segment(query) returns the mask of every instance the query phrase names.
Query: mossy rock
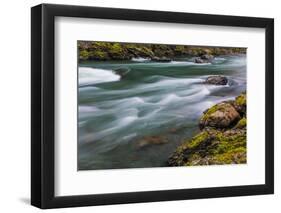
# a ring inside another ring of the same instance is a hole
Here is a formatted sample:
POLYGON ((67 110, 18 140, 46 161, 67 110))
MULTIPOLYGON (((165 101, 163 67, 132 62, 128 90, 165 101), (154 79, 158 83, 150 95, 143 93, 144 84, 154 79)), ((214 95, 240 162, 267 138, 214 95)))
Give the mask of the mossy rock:
POLYGON ((130 53, 135 57, 139 57, 150 58, 154 57, 154 53, 153 52, 149 47, 141 45, 127 44, 125 46, 129 53, 130 53))
POLYGON ((240 113, 240 115, 247 117, 246 116, 246 110, 247 100, 246 93, 244 92, 242 93, 238 96, 236 97, 234 102, 233 103, 234 108, 240 113))
POLYGON ((199 129, 203 129, 207 127, 223 129, 227 128, 231 128, 239 119, 240 121, 240 115, 232 105, 226 102, 222 102, 222 103, 217 104, 212 107, 205 112, 204 111, 204 115, 200 118, 199 125, 199 129))
POLYGON ((183 166, 206 165, 210 165, 233 164, 239 164, 246 163, 246 131, 236 131, 232 132, 232 135, 228 135, 229 133, 214 130, 204 131, 200 133, 191 139, 186 141, 180 146, 177 149, 169 158, 168 163, 171 166, 183 166))
POLYGON ((107 60, 109 59, 109 55, 105 52, 99 50, 95 50, 94 52, 93 50, 89 56, 89 59, 92 60, 107 60))
POLYGON ((247 122, 247 120, 244 116, 243 118, 239 120, 239 121, 234 128, 237 129, 242 129, 246 128, 247 122))
POLYGON ((124 47, 119 43, 113 43, 111 47, 108 50, 108 55, 112 58, 110 59, 119 60, 130 59, 132 57, 124 47))
POLYGON ((90 55, 90 53, 86 50, 83 50, 79 51, 79 59, 82 60, 88 60, 90 55))

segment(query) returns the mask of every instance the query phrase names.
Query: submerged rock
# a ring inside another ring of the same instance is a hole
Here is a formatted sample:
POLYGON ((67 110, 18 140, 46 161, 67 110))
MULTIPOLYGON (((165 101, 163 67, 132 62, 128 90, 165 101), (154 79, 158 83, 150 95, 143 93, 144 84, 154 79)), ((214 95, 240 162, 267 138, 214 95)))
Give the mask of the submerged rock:
POLYGON ((206 127, 212 127, 221 129, 228 128, 240 119, 240 115, 239 114, 236 110, 231 104, 223 102, 216 105, 205 111, 199 122, 199 127, 200 129, 204 129, 206 127))
POLYGON ((122 68, 117 68, 113 71, 123 79, 130 71, 130 69, 125 67, 120 67, 122 68))
POLYGON ((228 83, 228 79, 224 76, 217 75, 215 76, 209 76, 205 81, 205 83, 209 84, 218 85, 226 85, 228 83))
POLYGON ((142 148, 150 145, 159 145, 168 143, 168 139, 166 137, 162 136, 145 136, 147 137, 143 137, 140 141, 137 142, 137 146, 138 148, 142 148))

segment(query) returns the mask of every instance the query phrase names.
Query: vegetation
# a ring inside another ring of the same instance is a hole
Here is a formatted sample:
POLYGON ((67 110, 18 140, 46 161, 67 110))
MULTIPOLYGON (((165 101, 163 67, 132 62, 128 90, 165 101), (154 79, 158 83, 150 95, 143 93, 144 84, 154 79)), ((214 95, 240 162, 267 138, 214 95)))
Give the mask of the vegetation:
POLYGON ((246 48, 211 47, 199 47, 183 45, 176 45, 154 44, 134 44, 130 43, 110 42, 104 42, 82 41, 78 41, 79 60, 127 60, 136 57, 152 58, 157 57, 165 57, 172 58, 180 56, 201 56, 205 54, 212 55, 238 54, 242 54, 246 53, 246 48))

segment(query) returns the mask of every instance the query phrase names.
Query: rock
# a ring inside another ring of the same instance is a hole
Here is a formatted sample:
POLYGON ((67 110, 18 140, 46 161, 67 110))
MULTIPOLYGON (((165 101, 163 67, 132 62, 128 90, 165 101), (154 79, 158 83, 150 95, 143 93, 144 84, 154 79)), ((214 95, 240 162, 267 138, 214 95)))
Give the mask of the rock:
POLYGON ((145 136, 147 137, 143 137, 139 142, 138 140, 137 146, 138 148, 142 148, 150 145, 159 145, 168 143, 168 141, 166 137, 162 136, 145 136))
POLYGON ((151 61, 160 62, 170 62, 173 61, 169 58, 165 57, 153 57, 152 56, 151 61))
POLYGON ((224 102, 223 102, 214 106, 207 110, 201 118, 199 122, 199 127, 202 131, 205 127, 209 127, 222 129, 229 128, 234 124, 240 119, 240 115, 239 114, 236 110, 231 104, 224 102))
POLYGON ((123 79, 130 71, 130 69, 126 67, 120 67, 122 68, 118 68, 113 71, 123 79))
POLYGON ((246 92, 241 93, 239 96, 238 95, 235 99, 232 104, 237 111, 238 112, 239 112, 241 116, 245 116, 246 118, 246 92))
POLYGON ((236 125, 235 125, 234 129, 245 129, 247 125, 247 120, 244 116, 243 119, 242 117, 236 125))
POLYGON ((218 85, 226 85, 228 83, 228 79, 224 76, 216 75, 218 76, 209 76, 205 81, 205 83, 209 84, 218 85))
POLYGON ((128 44, 127 48, 128 52, 132 54, 134 58, 135 57, 150 58, 154 57, 154 54, 152 50, 144 46, 140 45, 136 46, 137 45, 130 45, 128 44))
POLYGON ((206 54, 201 55, 200 57, 196 57, 194 60, 195 63, 210 63, 213 59, 214 57, 212 55, 206 54))
POLYGON ((173 154, 169 157, 168 162, 168 166, 184 166, 207 165, 237 164, 246 163, 246 131, 233 130, 226 132, 215 130, 205 130, 195 136, 190 140, 185 141, 182 145, 179 146, 173 154))
POLYGON ((202 64, 200 63, 205 63, 204 60, 198 57, 199 58, 195 58, 194 60, 194 63, 199 63, 202 64))
POLYGON ((177 133, 178 129, 176 128, 171 128, 170 130, 169 128, 169 133, 173 133, 171 134, 177 133))
POLYGON ((209 62, 214 59, 214 56, 213 55, 205 54, 199 57, 201 58, 201 59, 209 61, 209 62))

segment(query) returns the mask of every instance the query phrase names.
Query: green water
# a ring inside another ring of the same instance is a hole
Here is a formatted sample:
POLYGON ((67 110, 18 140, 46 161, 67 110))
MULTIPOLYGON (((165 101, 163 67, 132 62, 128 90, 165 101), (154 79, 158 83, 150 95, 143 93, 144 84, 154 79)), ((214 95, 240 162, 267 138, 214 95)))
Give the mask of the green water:
POLYGON ((194 64, 191 59, 183 58, 167 63, 160 63, 140 60, 135 61, 89 62, 79 63, 79 93, 78 100, 79 104, 78 127, 78 170, 130 168, 157 167, 165 166, 169 156, 182 141, 189 138, 198 131, 198 120, 204 110, 218 102, 233 98, 246 90, 246 56, 224 56, 218 57, 210 64, 194 64), (203 84, 205 78, 210 75, 223 75, 229 78, 229 85, 219 86, 203 84), (156 136, 159 143, 151 144, 146 141, 149 136, 156 136))

